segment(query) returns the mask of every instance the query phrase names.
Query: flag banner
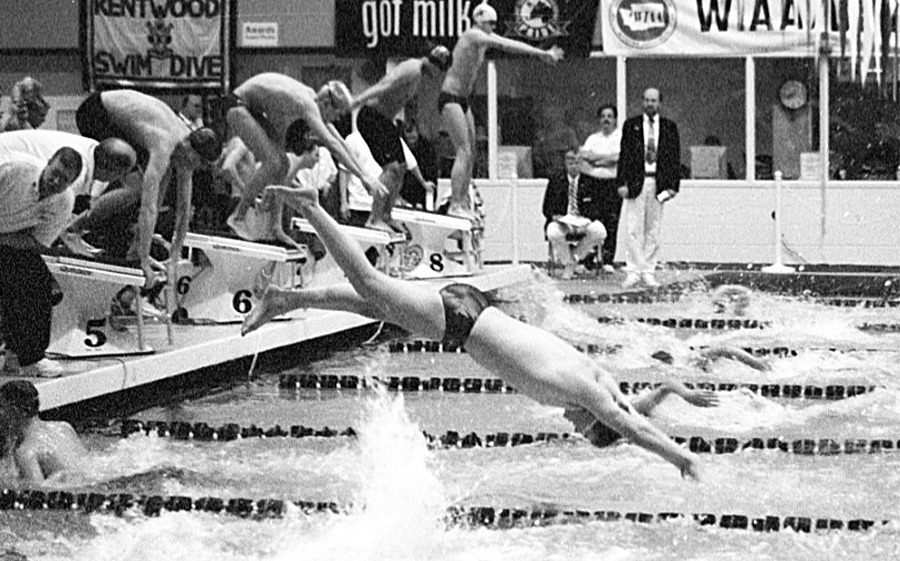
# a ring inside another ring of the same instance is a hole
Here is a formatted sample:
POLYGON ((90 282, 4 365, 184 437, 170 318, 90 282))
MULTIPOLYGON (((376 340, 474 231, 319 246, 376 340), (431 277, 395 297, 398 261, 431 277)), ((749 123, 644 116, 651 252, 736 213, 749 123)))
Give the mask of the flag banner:
MULTIPOLYGON (((342 56, 355 56, 410 57, 423 56, 428 46, 440 44, 452 48, 459 36, 473 25, 471 13, 481 0, 335 0, 335 51, 342 56)), ((556 45, 562 48, 568 56, 586 56, 590 54, 598 6, 597 0, 490 0, 489 4, 498 14, 498 34, 543 48, 556 45)))
POLYGON ((90 90, 118 87, 167 90, 188 89, 228 89, 232 16, 231 0, 85 0, 87 7, 85 33, 88 79, 90 90))
POLYGON ((839 47, 839 33, 838 0, 600 0, 603 52, 610 55, 709 56, 738 56, 761 55, 786 56, 814 56, 827 43, 827 48, 833 52, 839 47), (826 18, 826 5, 832 10, 826 18))

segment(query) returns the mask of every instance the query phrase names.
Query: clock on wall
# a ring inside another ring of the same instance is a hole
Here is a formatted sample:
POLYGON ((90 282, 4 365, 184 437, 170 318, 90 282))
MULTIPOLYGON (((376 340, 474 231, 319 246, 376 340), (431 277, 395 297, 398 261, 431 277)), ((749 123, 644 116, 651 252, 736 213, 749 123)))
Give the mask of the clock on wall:
POLYGON ((779 98, 782 105, 786 108, 792 110, 796 110, 801 108, 808 102, 808 94, 806 86, 801 82, 797 80, 786 80, 779 89, 779 98))

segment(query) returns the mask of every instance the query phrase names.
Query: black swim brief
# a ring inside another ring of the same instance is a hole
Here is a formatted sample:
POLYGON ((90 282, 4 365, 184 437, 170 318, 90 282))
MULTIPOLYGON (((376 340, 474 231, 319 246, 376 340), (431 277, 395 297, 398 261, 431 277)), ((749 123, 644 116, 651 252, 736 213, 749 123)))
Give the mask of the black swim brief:
POLYGON ((400 138, 400 132, 392 120, 386 117, 376 110, 368 106, 363 106, 359 111, 357 117, 357 129, 369 148, 376 162, 382 166, 395 162, 406 163, 400 138))
POLYGON ((279 142, 283 140, 268 118, 265 112, 251 106, 234 92, 230 92, 222 96, 215 107, 215 112, 219 113, 226 119, 228 111, 234 108, 245 108, 264 131, 268 137, 279 142))
POLYGON ((122 130, 114 124, 102 101, 100 91, 90 95, 78 108, 76 112, 76 125, 81 135, 101 142, 110 138, 117 138, 129 143, 137 154, 137 166, 144 171, 149 160, 149 152, 143 147, 137 144, 122 130))
POLYGON ((460 96, 446 92, 441 91, 437 100, 438 112, 441 113, 445 105, 450 104, 458 104, 462 109, 463 113, 468 112, 470 105, 470 98, 460 96))
POLYGON ((490 304, 485 295, 479 289, 467 284, 455 283, 443 287, 439 293, 443 302, 445 318, 445 331, 442 343, 447 346, 463 347, 479 316, 490 304))

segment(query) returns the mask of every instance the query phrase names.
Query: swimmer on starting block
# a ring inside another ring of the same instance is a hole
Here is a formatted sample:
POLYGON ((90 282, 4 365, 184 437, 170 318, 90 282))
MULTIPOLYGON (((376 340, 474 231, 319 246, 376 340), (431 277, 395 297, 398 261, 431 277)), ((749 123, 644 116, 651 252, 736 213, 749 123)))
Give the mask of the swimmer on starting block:
POLYGON ((34 384, 24 380, 14 380, 0 386, 0 463, 0 477, 3 481, 3 485, 26 486, 40 485, 48 478, 60 472, 77 469, 86 456, 86 451, 71 425, 65 422, 49 422, 38 419, 39 396, 34 384))
POLYGON ((683 476, 699 479, 701 470, 697 456, 677 444, 638 413, 621 392, 613 378, 593 360, 551 333, 512 318, 491 305, 483 293, 468 284, 453 284, 437 289, 389 277, 372 267, 357 243, 342 232, 339 226, 319 205, 317 191, 308 188, 296 190, 279 187, 267 187, 288 204, 299 211, 311 224, 351 283, 310 289, 282 290, 270 286, 259 305, 254 308, 244 322, 242 334, 250 333, 275 317, 291 310, 309 307, 352 312, 375 319, 395 323, 414 334, 465 348, 474 360, 525 394, 544 404, 572 409, 583 409, 635 443, 659 455, 677 467, 683 476))

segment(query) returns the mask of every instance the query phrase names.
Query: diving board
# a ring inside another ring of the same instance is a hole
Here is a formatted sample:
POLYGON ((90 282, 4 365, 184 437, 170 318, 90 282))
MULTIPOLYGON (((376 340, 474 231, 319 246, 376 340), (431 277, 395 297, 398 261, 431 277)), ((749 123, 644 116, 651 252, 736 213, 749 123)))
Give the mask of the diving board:
POLYGON ((411 233, 411 239, 407 245, 405 261, 408 265, 405 269, 408 278, 425 279, 460 276, 471 276, 482 269, 481 244, 483 229, 475 227, 470 220, 436 213, 394 208, 391 213, 393 218, 404 223, 411 233))
POLYGON ((178 314, 183 318, 220 323, 240 323, 252 309, 267 286, 272 283, 285 288, 292 288, 303 285, 303 267, 309 258, 306 252, 263 243, 245 241, 237 239, 188 233, 183 244, 192 251, 201 250, 209 263, 197 272, 180 271, 175 283, 179 307, 178 314))
MULTIPOLYGON (((373 248, 377 251, 378 257, 374 265, 378 270, 393 276, 399 276, 402 265, 403 247, 406 242, 406 236, 401 233, 391 232, 345 225, 340 225, 341 231, 357 241, 363 249, 373 248)), ((329 254, 315 264, 315 268, 309 283, 303 286, 320 286, 345 281, 343 273, 329 254)), ((307 220, 300 218, 293 218, 292 227, 303 232, 316 234, 316 230, 307 220)))
POLYGON ((154 353, 153 349, 143 342, 143 314, 136 314, 137 321, 134 331, 117 322, 111 314, 111 304, 121 289, 127 286, 135 287, 136 302, 135 310, 143 310, 139 287, 144 285, 144 275, 141 269, 129 268, 88 260, 65 257, 43 256, 44 262, 59 284, 63 294, 62 301, 52 309, 51 342, 46 352, 68 358, 132 355, 154 353))

